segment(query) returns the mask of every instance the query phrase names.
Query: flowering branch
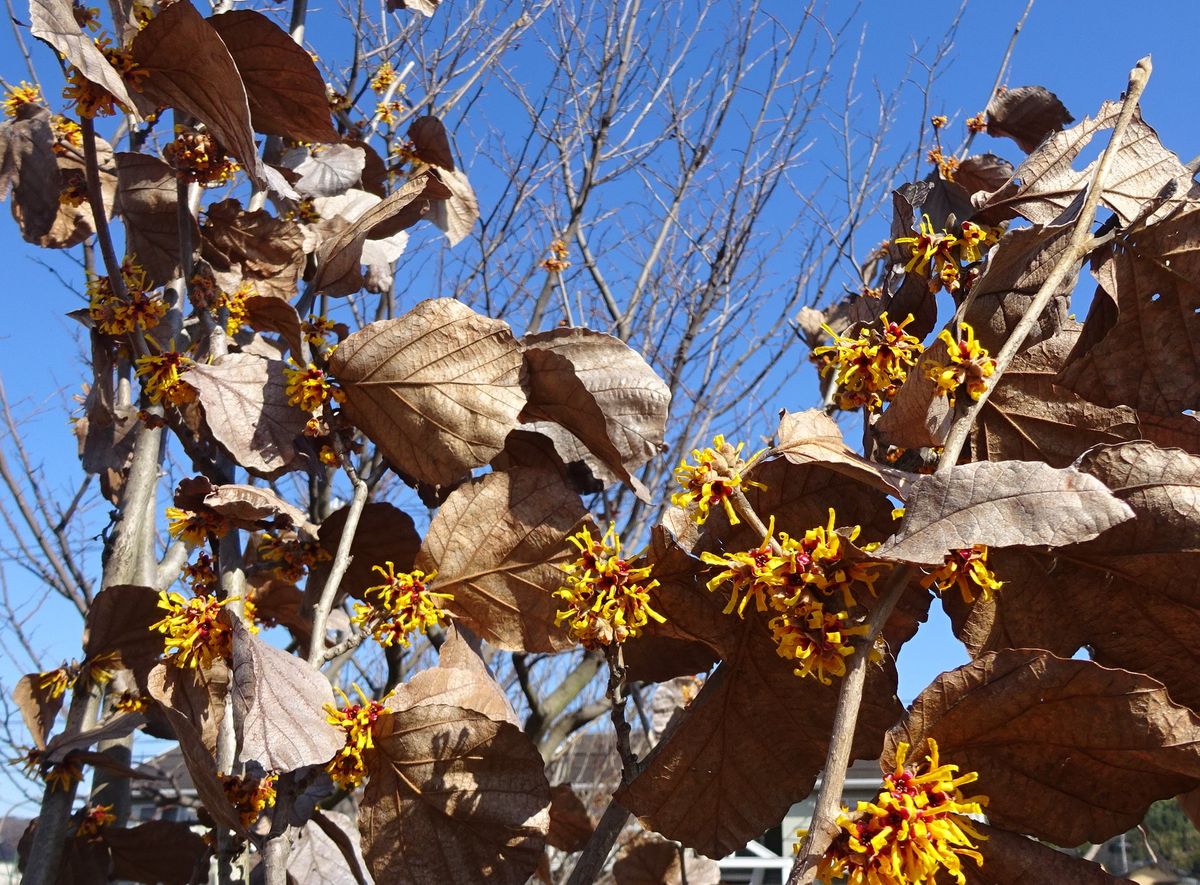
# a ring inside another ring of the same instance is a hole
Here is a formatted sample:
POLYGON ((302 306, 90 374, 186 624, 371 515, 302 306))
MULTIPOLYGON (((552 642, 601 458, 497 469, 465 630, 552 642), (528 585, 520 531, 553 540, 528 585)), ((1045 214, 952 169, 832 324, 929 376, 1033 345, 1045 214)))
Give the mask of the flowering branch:
MULTIPOLYGON (((1103 182, 1120 147, 1123 137, 1152 70, 1151 62, 1148 56, 1137 62, 1131 73, 1119 116, 1089 184, 1087 197, 1074 225, 1067 249, 1046 279, 996 357, 995 369, 978 399, 974 400, 956 417, 936 469, 936 473, 945 473, 955 465, 978 414, 1065 277, 1094 246, 1090 233, 1103 189, 1103 182)), ((811 825, 800 853, 787 881, 788 885, 810 885, 815 879, 818 863, 831 843, 849 760, 854 731, 863 694, 869 651, 915 570, 910 565, 896 569, 882 598, 870 617, 867 634, 851 659, 847 676, 843 681, 835 714, 834 727, 811 825)))

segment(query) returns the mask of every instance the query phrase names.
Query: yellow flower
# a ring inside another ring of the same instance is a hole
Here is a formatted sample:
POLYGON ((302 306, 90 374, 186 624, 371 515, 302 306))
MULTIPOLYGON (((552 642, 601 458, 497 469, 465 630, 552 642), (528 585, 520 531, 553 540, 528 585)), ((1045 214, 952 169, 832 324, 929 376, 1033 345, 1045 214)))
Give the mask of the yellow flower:
POLYGON ((88 841, 99 841, 100 832, 103 828, 108 826, 116 821, 116 817, 113 813, 113 805, 96 805, 88 807, 76 831, 76 837, 88 841))
POLYGON ((910 259, 904 268, 905 272, 915 272, 921 275, 928 275, 930 262, 933 261, 938 269, 951 258, 951 249, 958 243, 956 237, 943 231, 938 232, 933 229, 931 219, 926 214, 921 221, 917 235, 912 237, 899 237, 894 240, 895 245, 908 245, 910 252, 910 259))
POLYGON ((21 766, 29 776, 38 776, 53 790, 68 790, 81 781, 83 775, 81 762, 71 755, 60 761, 47 766, 43 763, 43 752, 36 748, 26 748, 21 756, 10 761, 14 764, 21 766))
POLYGON ((342 701, 341 708, 326 703, 327 722, 345 731, 345 744, 325 766, 335 784, 343 789, 353 789, 361 783, 366 776, 364 753, 374 749, 374 740, 383 717, 391 715, 381 702, 368 699, 358 686, 353 685, 360 701, 352 702, 342 690, 335 688, 342 701))
MULTIPOLYGON (((110 116, 116 113, 118 102, 108 91, 90 81, 76 68, 72 67, 67 76, 67 83, 63 91, 63 97, 74 103, 77 112, 80 117, 110 116)), ((109 37, 94 37, 95 45, 131 88, 140 91, 142 81, 151 73, 136 62, 128 49, 112 46, 109 37)))
POLYGON ((561 272, 569 267, 571 263, 567 258, 568 252, 568 248, 565 242, 560 239, 555 239, 550 245, 549 249, 551 256, 543 261, 540 266, 544 269, 551 272, 561 272))
POLYGON ((302 540, 290 532, 287 537, 279 537, 269 534, 264 535, 259 541, 257 548, 258 555, 265 561, 279 563, 274 570, 275 576, 284 581, 292 583, 298 582, 306 575, 309 568, 315 564, 329 560, 331 556, 316 540, 302 540))
POLYGON ((944 564, 921 579, 921 586, 925 588, 933 587, 940 595, 957 585, 964 601, 969 604, 974 602, 978 590, 984 601, 989 600, 1003 585, 987 564, 988 549, 987 545, 976 545, 971 548, 956 550, 946 555, 944 564))
POLYGON ((956 341, 946 329, 937 337, 947 345, 948 363, 943 364, 934 362, 927 369, 928 377, 937 384, 937 396, 945 395, 953 399, 958 389, 965 384, 972 400, 978 400, 987 387, 986 380, 994 374, 996 363, 986 349, 976 339, 972 327, 964 322, 959 322, 960 336, 956 341))
POLYGON ((986 116, 984 112, 979 113, 967 119, 966 126, 970 132, 975 133, 986 131, 987 125, 986 116))
POLYGON ((208 667, 216 658, 227 659, 231 653, 232 628, 221 618, 221 610, 230 600, 219 600, 211 596, 199 596, 188 599, 174 591, 160 591, 158 607, 168 612, 163 619, 150 626, 150 630, 164 634, 164 659, 178 668, 208 667))
POLYGON ((930 120, 932 126, 936 129, 941 129, 948 125, 949 121, 947 115, 934 115, 930 120))
POLYGON ((952 156, 945 156, 940 147, 934 147, 927 153, 927 161, 932 164, 937 166, 939 173, 944 180, 950 182, 954 181, 954 176, 957 171, 959 164, 958 159, 952 156))
POLYGON ((372 568, 384 579, 383 583, 367 588, 365 592, 366 604, 355 603, 352 622, 370 633, 384 648, 396 645, 407 648, 410 644, 409 635, 423 631, 450 617, 450 613, 441 607, 441 600, 453 600, 452 594, 433 593, 427 583, 436 577, 436 571, 427 575, 421 570, 396 574, 393 562, 387 561, 386 569, 377 565, 372 568))
POLYGON ((568 605, 556 613, 556 624, 567 622, 570 636, 588 649, 611 645, 639 636, 650 620, 664 624, 665 618, 650 606, 649 592, 659 585, 657 580, 646 581, 651 571, 650 567, 635 568, 621 554, 621 540, 612 524, 602 539, 595 540, 586 526, 567 539, 581 552, 576 560, 560 567, 566 574, 566 585, 555 591, 554 596, 568 605))
MULTIPOLYGON (((775 568, 778 581, 779 610, 787 610, 807 600, 817 599, 816 593, 825 600, 840 594, 846 610, 855 607, 858 602, 851 589, 856 583, 865 586, 871 595, 875 595, 874 585, 883 566, 879 563, 851 562, 846 559, 845 540, 835 531, 836 515, 834 509, 830 507, 828 524, 810 529, 799 540, 780 532, 780 543, 783 553, 775 568)), ((857 540, 862 528, 856 525, 848 533, 849 541, 857 540)))
POLYGON ((866 635, 868 627, 864 624, 851 626, 848 612, 836 610, 826 610, 822 602, 802 602, 792 609, 772 618, 768 625, 777 644, 777 652, 781 657, 796 661, 799 665, 794 672, 799 677, 814 676, 823 684, 831 685, 830 675, 842 677, 846 674, 845 658, 854 653, 854 646, 848 642, 849 637, 866 635))
MULTIPOLYGON (((212 558, 206 551, 199 551, 195 562, 187 564, 182 571, 184 579, 189 582, 193 594, 201 595, 216 587, 219 581, 212 558)), ((190 544, 203 543, 207 538, 207 526, 198 521, 189 532, 190 517, 197 515, 177 508, 168 508, 168 517, 173 512, 184 515, 180 520, 179 534, 183 535, 190 544)))
POLYGON ((726 442, 723 435, 716 435, 710 448, 692 450, 693 465, 684 458, 674 472, 675 480, 684 490, 671 495, 672 505, 687 509, 693 509, 692 518, 699 525, 704 524, 712 507, 718 504, 723 507, 731 526, 741 523, 730 500, 734 491, 744 486, 765 488, 762 484, 742 479, 742 471, 762 453, 757 453, 747 461, 739 456, 746 443, 741 442, 736 447, 726 442))
POLYGON ((371 89, 378 94, 386 92, 389 87, 397 79, 397 73, 389 60, 378 68, 375 73, 370 82, 371 89))
POLYGON ((216 186, 230 182, 240 168, 239 164, 227 155, 223 149, 209 133, 197 131, 181 126, 175 126, 175 139, 163 148, 163 155, 167 162, 183 179, 208 187, 216 186))
POLYGON ((301 326, 301 331, 310 346, 322 352, 329 347, 329 340, 335 335, 336 324, 324 315, 310 314, 301 326))
POLYGON ((148 703, 146 699, 133 691, 126 690, 119 695, 114 703, 114 708, 121 712, 145 712, 148 708, 148 703))
MULTIPOLYGON (((180 538, 189 544, 196 545, 206 543, 210 536, 218 538, 223 537, 229 530, 229 523, 223 516, 207 508, 200 511, 194 511, 173 507, 167 507, 165 513, 168 519, 168 530, 172 538, 180 538)), ((208 567, 211 571, 211 562, 208 567)))
POLYGON ((84 683, 96 686, 103 686, 111 681, 119 668, 120 658, 116 651, 108 651, 86 660, 79 674, 84 683))
POLYGON ((323 464, 330 467, 336 467, 342 465, 342 458, 333 447, 324 444, 319 451, 318 456, 319 461, 323 464))
POLYGON ((706 583, 709 592, 728 582, 731 586, 730 599, 723 613, 730 614, 736 610, 739 617, 744 617, 745 608, 752 598, 758 612, 768 611, 768 597, 780 583, 776 571, 781 561, 774 554, 771 543, 774 532, 774 518, 772 515, 767 534, 759 547, 743 552, 735 552, 720 556, 707 551, 702 552, 700 558, 706 564, 725 568, 706 583), (739 603, 739 593, 743 594, 739 603))
POLYGON ((161 297, 148 295, 147 290, 149 284, 146 272, 133 257, 126 257, 121 266, 121 276, 126 292, 126 298, 118 298, 114 292, 108 276, 94 276, 87 284, 90 317, 102 333, 115 336, 125 335, 137 329, 149 330, 157 326, 167 311, 167 306, 161 297))
POLYGON ((3 100, 0 104, 6 117, 13 119, 17 118, 23 108, 32 105, 44 105, 44 100, 40 90, 37 86, 23 80, 16 86, 9 87, 3 100))
POLYGON ((398 120, 404 109, 402 103, 398 101, 390 101, 386 102, 378 102, 375 113, 378 117, 380 122, 389 126, 394 125, 398 120))
POLYGON ((46 693, 50 699, 57 699, 63 697, 66 691, 74 685, 75 676, 66 665, 53 670, 37 674, 37 683, 40 690, 46 693))
POLYGON ((289 360, 291 366, 284 369, 287 381, 286 391, 290 405, 296 406, 306 412, 315 413, 329 400, 342 401, 343 395, 323 370, 310 363, 303 369, 297 367, 289 360))
POLYGON ((261 778, 257 778, 246 775, 239 776, 218 774, 223 790, 230 803, 239 814, 242 825, 248 829, 256 822, 266 808, 276 805, 276 789, 277 775, 269 774, 261 778))
POLYGON ((833 344, 813 349, 812 358, 817 364, 819 373, 824 379, 832 372, 837 389, 835 401, 840 409, 849 410, 865 407, 871 413, 893 398, 923 349, 919 340, 903 330, 914 319, 912 313, 901 323, 892 322, 885 311, 880 315, 877 326, 873 324, 860 330, 856 337, 838 335, 828 326, 821 327, 833 338, 833 344))
POLYGON ((982 247, 989 246, 999 242, 999 238, 1003 231, 1001 227, 982 226, 966 220, 961 226, 961 234, 958 239, 961 260, 965 263, 972 263, 979 260, 982 256, 982 247))
POLYGON ((986 838, 975 829, 967 815, 980 815, 988 799, 982 795, 964 799, 959 787, 978 780, 975 771, 957 777, 958 766, 939 763, 937 743, 930 737, 926 759, 910 772, 903 767, 910 746, 902 742, 897 749, 895 770, 884 778, 884 785, 874 802, 859 802, 854 814, 844 810, 837 822, 839 832, 819 865, 817 876, 826 883, 843 877, 849 885, 932 885, 943 870, 959 885, 967 882, 961 866, 963 856, 982 866, 983 860, 972 840, 986 838))
POLYGON ((180 377, 181 370, 185 370, 192 365, 192 360, 180 353, 173 351, 166 351, 157 355, 149 354, 136 359, 136 373, 143 381, 143 388, 152 403, 157 403, 164 399, 175 406, 194 401, 197 392, 180 377))

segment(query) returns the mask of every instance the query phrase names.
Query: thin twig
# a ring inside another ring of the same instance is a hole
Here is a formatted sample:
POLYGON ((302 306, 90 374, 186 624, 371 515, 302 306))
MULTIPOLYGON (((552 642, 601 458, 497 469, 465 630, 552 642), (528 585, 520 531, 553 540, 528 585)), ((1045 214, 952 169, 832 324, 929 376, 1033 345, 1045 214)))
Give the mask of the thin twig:
POLYGON ((346 468, 353 484, 353 494, 334 559, 320 597, 313 610, 312 632, 307 660, 316 667, 321 664, 324 656, 326 626, 338 589, 352 559, 350 551, 360 518, 370 491, 368 483, 355 472, 347 459, 346 468))
MULTIPOLYGON (((996 368, 983 394, 955 419, 936 470, 941 475, 956 465, 977 415, 1065 277, 1085 255, 1106 175, 1117 153, 1152 69, 1148 56, 1138 61, 1131 72, 1121 111, 1106 148, 1089 183, 1087 197, 1076 219, 1067 248, 1039 290, 996 357, 996 368)), ((850 756, 850 751, 862 697, 869 651, 914 571, 911 565, 894 570, 885 594, 871 616, 867 633, 852 657, 838 697, 833 733, 809 833, 788 879, 788 885, 809 885, 814 881, 817 865, 831 842, 850 756)))

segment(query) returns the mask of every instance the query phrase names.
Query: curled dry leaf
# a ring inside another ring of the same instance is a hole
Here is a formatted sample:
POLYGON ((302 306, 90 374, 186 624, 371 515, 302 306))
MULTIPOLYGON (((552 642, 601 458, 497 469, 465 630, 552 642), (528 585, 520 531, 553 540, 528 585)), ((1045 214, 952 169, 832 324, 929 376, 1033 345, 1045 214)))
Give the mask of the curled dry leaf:
POLYGON ((189 0, 183 0, 164 9, 150 20, 134 39, 131 48, 134 59, 147 73, 140 90, 151 102, 184 111, 202 121, 216 139, 241 165, 256 186, 266 187, 261 158, 256 149, 246 91, 234 60, 218 33, 196 10, 189 0))
POLYGON ((245 298, 246 323, 257 331, 279 334, 298 363, 301 359, 302 324, 300 318, 295 308, 283 298, 261 295, 253 295, 245 298))
MULTIPOLYGON (((179 276, 181 268, 177 202, 176 174, 170 166, 156 157, 140 153, 118 152, 115 156, 117 180, 115 210, 125 220, 126 250, 146 271, 151 287, 163 285, 179 276)), ((198 241, 199 229, 190 215, 187 222, 193 231, 193 243, 198 241)))
POLYGON ((899 533, 876 550, 878 556, 927 565, 939 565, 947 552, 983 544, 993 547, 1032 545, 1059 547, 1092 539, 1104 531, 1133 517, 1133 511, 1096 478, 1071 468, 1056 469, 1038 462, 1007 461, 960 464, 939 475, 918 477, 911 486, 904 519, 899 533))
POLYGON ((101 752, 90 753, 88 749, 99 742, 124 738, 147 723, 147 717, 141 713, 125 711, 112 713, 94 726, 79 732, 60 732, 46 743, 43 763, 54 764, 70 756, 97 767, 106 769, 126 777, 136 776, 136 772, 113 757, 101 752))
POLYGON ((564 582, 560 564, 575 558, 576 552, 566 539, 587 515, 579 496, 567 487, 558 473, 516 467, 509 471, 492 473, 454 490, 434 516, 417 559, 417 567, 427 572, 437 570, 436 590, 454 595, 446 604, 447 609, 482 638, 501 649, 536 652, 557 651, 572 645, 564 630, 554 624, 558 603, 551 594, 564 582))
POLYGON ((418 672, 410 681, 397 687, 385 700, 385 706, 398 713, 420 705, 437 704, 455 706, 474 711, 496 721, 518 724, 516 714, 510 702, 480 656, 477 640, 466 638, 459 629, 452 625, 447 628, 447 636, 440 649, 438 665, 418 672))
POLYGON ((58 164, 53 150, 54 136, 50 125, 51 115, 47 109, 34 107, 16 119, 0 121, 0 200, 7 199, 11 192, 14 201, 13 212, 19 222, 23 238, 34 243, 49 234, 60 211, 59 192, 61 188, 58 164))
POLYGON ((413 151, 420 160, 442 170, 455 171, 455 166, 448 135, 445 127, 441 120, 434 116, 417 117, 410 125, 407 134, 413 145, 413 151))
POLYGON ((564 463, 584 461, 596 476, 612 475, 630 484, 648 500, 648 493, 632 473, 661 451, 671 395, 665 383, 638 353, 617 338, 582 328, 565 328, 525 336, 524 340, 527 403, 519 418, 552 439, 564 463))
POLYGON ((991 825, 1069 846, 1088 841, 1097 843, 1135 827, 1153 801, 1173 796, 1200 785, 1200 723, 1195 714, 1171 701, 1162 685, 1145 675, 1109 669, 1087 660, 1065 660, 1036 650, 1013 650, 988 655, 937 678, 913 703, 905 720, 888 734, 881 767, 891 771, 899 741, 924 749, 927 737, 936 740, 943 760, 980 775, 970 790, 989 797, 987 813, 991 825))
POLYGON ((393 11, 399 9, 409 9, 418 12, 427 17, 431 17, 436 12, 441 0, 388 0, 388 10, 393 11))
POLYGON ((654 834, 641 833, 625 843, 618 852, 612 868, 613 881, 618 885, 718 885, 721 879, 721 871, 716 861, 690 853, 679 845, 654 834))
POLYGON ((973 155, 963 160, 954 174, 955 183, 962 187, 967 193, 972 194, 979 191, 993 191, 998 189, 1013 176, 1015 169, 1009 161, 989 153, 979 155, 973 155))
POLYGON ((305 513, 297 507, 285 501, 270 489, 238 484, 225 484, 214 487, 203 499, 203 504, 228 519, 235 527, 250 530, 270 527, 277 529, 293 528, 303 537, 316 537, 317 527, 309 522, 305 513))
POLYGON ((167 885, 189 885, 199 863, 208 854, 208 849, 201 837, 192 831, 190 824, 180 821, 154 820, 130 828, 110 827, 103 830, 103 843, 109 850, 112 860, 111 877, 122 881, 152 883, 167 885))
POLYGON ((402 317, 373 323, 341 342, 329 365, 346 393, 345 413, 382 451, 397 468, 423 482, 442 486, 462 479, 473 468, 488 463, 503 447, 507 433, 515 427, 526 398, 518 378, 523 357, 507 323, 481 316, 466 306, 449 298, 423 301, 402 317))
MULTIPOLYGON (((1103 104, 1095 118, 1087 118, 1077 126, 1049 137, 1018 167, 1012 179, 994 193, 975 195, 980 202, 978 218, 991 224, 1020 215, 1036 224, 1068 224, 1081 205, 1077 199, 1093 175, 1096 160, 1081 171, 1074 169, 1071 163, 1091 140, 1115 125, 1122 104, 1110 101, 1103 104)), ((1191 175, 1175 155, 1162 146, 1155 131, 1136 112, 1112 161, 1101 195, 1101 204, 1116 213, 1122 224, 1128 225, 1143 215, 1149 206, 1161 199, 1167 201, 1167 209, 1188 192, 1191 175)))
POLYGON ((367 862, 378 881, 447 882, 483 881, 524 885, 542 855, 549 823, 550 794, 543 761, 529 738, 510 722, 497 722, 475 711, 447 705, 420 705, 394 717, 392 734, 377 737, 370 774, 360 808, 360 827, 367 862))
POLYGON ((230 697, 233 708, 235 730, 243 759, 255 759, 268 771, 289 771, 308 765, 319 765, 329 760, 345 743, 345 732, 327 722, 323 707, 336 701, 329 682, 312 664, 269 644, 253 634, 238 619, 234 619, 230 697))
POLYGON ((869 462, 846 446, 839 427, 834 420, 820 410, 789 413, 781 410, 776 445, 768 452, 769 456, 780 456, 795 465, 818 463, 889 495, 904 497, 904 489, 912 478, 902 472, 869 462))
MULTIPOLYGON (((384 502, 371 502, 364 505, 350 549, 352 559, 340 585, 340 592, 362 600, 367 588, 379 584, 382 580, 373 570, 374 565, 382 567, 391 560, 397 573, 412 571, 421 541, 411 517, 391 504, 384 502)), ((342 535, 349 509, 343 506, 319 525, 318 538, 321 547, 329 555, 329 559, 313 567, 307 590, 312 606, 323 587, 342 535)))
POLYGON ((564 852, 571 853, 583 850, 595 829, 595 822, 583 802, 569 783, 562 783, 550 787, 549 829, 547 836, 547 844, 564 852))
POLYGON ((303 197, 328 197, 342 194, 359 182, 365 165, 366 152, 362 147, 343 144, 334 144, 315 150, 310 147, 298 147, 287 152, 283 158, 283 165, 293 171, 298 177, 294 184, 295 188, 303 197))
POLYGON ((226 47, 238 71, 246 93, 251 120, 255 131, 305 142, 327 143, 341 140, 331 123, 324 80, 310 55, 285 31, 263 14, 250 10, 234 10, 210 17, 208 21, 226 47))
POLYGON ((104 88, 131 112, 137 111, 123 79, 95 45, 91 36, 84 33, 75 17, 71 0, 31 0, 29 7, 32 34, 47 43, 79 70, 86 79, 104 88))
POLYGON ((42 673, 32 673, 23 675, 17 682, 14 688, 12 697, 37 748, 44 749, 57 717, 62 707, 65 695, 54 696, 48 688, 42 686, 42 673))
POLYGON ((263 210, 245 211, 236 200, 230 199, 210 205, 206 211, 201 244, 202 255, 212 266, 219 284, 227 291, 233 291, 242 282, 253 283, 257 295, 271 295, 285 299, 293 298, 305 263, 304 236, 300 228, 294 221, 276 218, 263 210))
POLYGON ((480 216, 478 200, 466 175, 460 170, 439 169, 436 173, 438 180, 450 193, 445 199, 433 201, 429 213, 430 220, 445 234, 452 247, 465 239, 480 216))
POLYGON ((1003 90, 994 95, 986 110, 988 134, 994 137, 1008 137, 1014 140, 1024 152, 1030 153, 1050 134, 1061 131, 1065 125, 1075 120, 1056 95, 1042 86, 1023 86, 1003 90))
POLYGON ((1193 356, 1200 348, 1200 288, 1200 188, 1196 188, 1179 212, 1128 235, 1121 247, 1105 254, 1097 272, 1098 283, 1111 299, 1098 292, 1079 341, 1058 381, 1088 399, 1106 406, 1127 405, 1150 414, 1173 417, 1185 410, 1200 407, 1200 376, 1193 356))
POLYGON ((303 434, 308 415, 289 403, 283 362, 243 353, 231 353, 219 357, 211 364, 196 363, 183 377, 198 393, 210 432, 239 465, 256 474, 272 477, 291 469, 302 467, 304 462, 295 445, 296 438, 303 434))
POLYGON ((1134 410, 1126 406, 1108 408, 1094 404, 1054 383, 1056 375, 1063 365, 1080 334, 1080 324, 1068 323, 1053 337, 1019 353, 982 409, 971 434, 971 450, 977 460, 1020 460, 1043 461, 1054 467, 1066 467, 1090 446, 1136 439, 1139 435, 1139 419, 1134 410))

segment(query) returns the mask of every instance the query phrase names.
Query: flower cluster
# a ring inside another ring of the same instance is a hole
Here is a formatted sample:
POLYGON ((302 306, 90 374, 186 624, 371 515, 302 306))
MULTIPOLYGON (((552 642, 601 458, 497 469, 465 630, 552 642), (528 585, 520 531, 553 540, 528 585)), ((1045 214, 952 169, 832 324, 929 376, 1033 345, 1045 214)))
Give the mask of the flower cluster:
POLYGON ((566 584, 555 591, 554 596, 567 604, 556 615, 556 624, 567 623, 570 636, 588 649, 611 645, 639 636, 651 619, 662 624, 666 619, 651 607, 649 594, 659 583, 650 579, 650 567, 635 568, 622 555, 621 540, 611 524, 601 540, 595 539, 587 526, 568 538, 581 554, 576 560, 560 567, 566 574, 566 584))
POLYGON ((210 537, 219 539, 227 533, 230 527, 228 521, 220 514, 206 507, 196 511, 175 507, 167 507, 165 513, 168 519, 168 530, 171 537, 182 540, 189 545, 198 545, 206 543, 210 537))
POLYGON ((260 778, 247 775, 222 775, 218 776, 227 799, 239 815, 243 827, 250 828, 258 819, 266 808, 273 807, 276 802, 276 789, 277 775, 269 774, 260 778))
POLYGON ((330 344, 331 340, 336 334, 337 324, 330 320, 325 315, 311 314, 301 323, 301 331, 310 348, 326 357, 331 353, 336 343, 330 344))
POLYGON ((325 707, 328 723, 344 730, 346 736, 345 744, 325 766, 331 778, 338 787, 349 790, 358 786, 366 776, 364 753, 373 749, 382 718, 390 714, 381 702, 368 699, 358 686, 354 685, 359 700, 353 703, 341 689, 335 689, 343 701, 340 708, 327 703, 325 707))
POLYGON ((164 158, 182 179, 208 187, 216 186, 230 182, 241 166, 226 154, 224 150, 209 133, 178 125, 175 128, 175 139, 163 148, 164 158))
MULTIPOLYGON (((997 243, 1003 231, 998 227, 982 226, 969 221, 963 222, 958 235, 945 231, 935 231, 928 216, 924 216, 916 236, 896 238, 895 244, 909 247, 910 257, 904 267, 905 273, 916 273, 922 276, 930 276, 930 290, 936 293, 941 287, 954 294, 970 288, 978 274, 978 269, 971 267, 964 269, 963 265, 972 265, 982 257, 984 247, 997 243)), ((939 156, 934 158, 931 151, 931 160, 949 162, 939 156)))
POLYGON ((193 361, 184 354, 173 350, 169 350, 156 354, 148 354, 136 359, 136 374, 142 379, 143 389, 151 402, 156 404, 164 400, 173 405, 182 405, 194 401, 197 395, 196 391, 181 378, 181 373, 191 366, 193 361))
POLYGON ((102 830, 116 821, 116 817, 111 805, 94 805, 87 808, 76 831, 76 837, 88 841, 98 841, 102 830))
POLYGON ((173 591, 160 591, 158 607, 168 613, 149 628, 164 635, 164 659, 178 668, 208 667, 216 658, 227 659, 231 653, 232 629, 221 616, 222 609, 230 600, 218 600, 212 596, 198 596, 188 599, 173 591))
POLYGON ((882 564, 850 560, 847 542, 856 539, 861 529, 856 526, 844 537, 835 531, 836 513, 830 509, 828 525, 812 528, 798 539, 781 532, 775 541, 773 519, 761 544, 750 551, 719 555, 706 551, 700 554, 704 564, 721 568, 707 583, 709 591, 728 585, 731 597, 724 611, 742 616, 752 598, 757 611, 772 614, 768 625, 780 656, 795 662, 797 676, 812 676, 829 685, 830 675, 841 676, 846 672, 844 659, 853 653, 852 637, 865 635, 866 629, 855 612, 860 604, 852 589, 857 583, 873 595, 882 564))
POLYGON ((148 709, 149 705, 147 700, 139 694, 131 690, 127 690, 120 693, 116 698, 113 704, 115 710, 122 712, 133 712, 137 713, 144 712, 148 709))
POLYGON ((560 239, 555 239, 549 246, 550 257, 542 261, 540 266, 549 272, 560 273, 570 267, 571 262, 567 259, 568 253, 568 248, 565 242, 560 239))
POLYGON ((384 94, 396 79, 398 75, 391 62, 387 61, 378 68, 374 74, 370 82, 370 86, 373 91, 378 94, 384 94))
POLYGON ((81 781, 83 776, 82 764, 74 755, 69 755, 65 758, 48 766, 44 765, 44 754, 42 750, 33 747, 24 749, 22 755, 9 761, 22 767, 28 775, 40 777, 52 790, 68 790, 81 781))
POLYGON ((77 675, 70 666, 62 666, 52 670, 37 674, 37 688, 50 699, 57 699, 63 697, 67 690, 73 686, 77 675))
POLYGON ((312 363, 308 363, 306 367, 300 369, 289 359, 289 366, 285 368, 286 382, 286 392, 289 404, 295 406, 308 413, 317 413, 326 402, 332 400, 341 402, 344 394, 324 371, 312 363))
POLYGON ((978 400, 987 387, 986 379, 994 374, 996 365, 995 361, 978 341, 972 327, 964 322, 959 322, 959 339, 954 338, 948 330, 943 330, 938 337, 946 346, 948 363, 933 362, 927 369, 928 377, 936 383, 938 396, 947 395, 952 402, 959 388, 965 385, 972 400, 978 400))
POLYGON ((32 106, 42 106, 44 102, 40 89, 35 85, 23 80, 17 85, 9 87, 6 91, 4 98, 0 105, 5 116, 11 119, 16 119, 25 107, 32 106))
POLYGON ((862 328, 855 337, 839 335, 826 325, 821 326, 833 339, 833 344, 813 349, 812 358, 817 364, 819 373, 823 379, 832 373, 836 387, 834 401, 839 408, 848 411, 863 407, 869 412, 877 411, 893 398, 923 349, 919 340, 903 330, 914 319, 912 313, 901 323, 892 322, 885 311, 880 315, 878 323, 862 328))
MULTIPOLYGON (((72 67, 67 76, 67 84, 63 90, 63 97, 74 103, 78 116, 90 118, 115 115, 119 102, 108 91, 84 77, 78 68, 72 67)), ((94 37, 94 44, 131 88, 139 91, 142 81, 151 73, 136 62, 128 49, 112 46, 109 37, 94 37)))
POLYGON ((983 796, 964 798, 959 788, 978 779, 976 772, 956 776, 958 766, 940 763, 936 742, 930 737, 926 759, 910 773, 903 766, 910 746, 903 742, 897 748, 895 770, 884 778, 884 785, 873 802, 859 802, 854 814, 844 811, 836 823, 840 830, 820 863, 817 876, 826 882, 843 879, 850 885, 932 885, 943 870, 960 885, 966 882, 961 859, 966 856, 982 866, 983 860, 971 839, 985 839, 973 826, 968 816, 980 814, 988 799, 983 796))
POLYGON ((385 568, 377 565, 372 568, 383 578, 383 583, 369 587, 365 592, 366 603, 355 603, 352 622, 371 634, 382 647, 397 645, 409 648, 411 634, 424 631, 451 616, 439 602, 453 600, 452 594, 433 593, 427 585, 436 575, 436 571, 427 575, 421 570, 396 574, 393 562, 388 561, 385 568))
POLYGON ((1003 582, 997 579, 987 562, 988 550, 987 545, 974 545, 973 547, 952 551, 946 555, 944 563, 922 578, 921 586, 925 588, 933 587, 940 594, 957 586, 964 601, 969 604, 974 602, 977 594, 986 601, 1003 586, 1003 582))
MULTIPOLYGON (((195 561, 185 565, 182 571, 183 578, 189 585, 194 594, 201 595, 208 592, 217 586, 219 579, 213 559, 208 552, 202 550, 197 555, 195 561)), ((185 516, 181 523, 181 532, 186 530, 186 525, 190 518, 185 516)), ((176 508, 168 508, 179 513, 190 513, 176 508)))
POLYGON ((274 568, 274 575, 282 581, 296 583, 303 579, 310 567, 331 558, 329 552, 319 545, 319 541, 301 539, 292 531, 285 536, 265 535, 258 541, 257 552, 262 561, 278 563, 274 568))
POLYGON ((149 284, 146 272, 133 257, 125 257, 120 272, 125 292, 125 297, 118 297, 108 276, 95 276, 86 284, 89 298, 89 316, 101 333, 118 337, 132 332, 136 329, 149 330, 157 326, 167 311, 167 306, 161 297, 150 295, 147 291, 149 284))
POLYGON ((966 122, 967 129, 972 133, 978 133, 986 131, 987 127, 986 113, 981 111, 977 114, 967 119, 966 122))
POLYGON ((761 453, 757 453, 748 460, 743 460, 740 454, 746 443, 742 442, 735 446, 725 441, 723 435, 716 435, 710 448, 692 450, 693 464, 683 459, 674 472, 675 481, 682 487, 682 491, 673 494, 670 501, 673 505, 690 510, 693 520, 699 525, 705 524, 713 505, 721 505, 731 525, 738 525, 740 521, 731 500, 735 491, 745 486, 765 488, 762 484, 744 479, 742 474, 761 453))

